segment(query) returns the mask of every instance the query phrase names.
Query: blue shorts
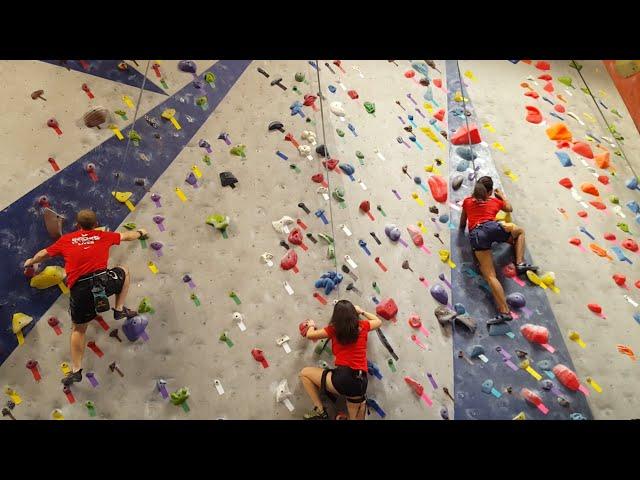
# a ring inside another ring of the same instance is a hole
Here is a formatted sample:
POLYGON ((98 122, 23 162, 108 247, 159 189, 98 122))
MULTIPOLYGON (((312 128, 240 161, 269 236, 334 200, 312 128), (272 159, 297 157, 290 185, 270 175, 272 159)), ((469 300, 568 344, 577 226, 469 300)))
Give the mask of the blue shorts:
POLYGON ((497 221, 489 221, 477 225, 469 234, 470 243, 473 251, 477 251, 490 250, 494 242, 508 242, 511 238, 511 234, 504 229, 497 221))

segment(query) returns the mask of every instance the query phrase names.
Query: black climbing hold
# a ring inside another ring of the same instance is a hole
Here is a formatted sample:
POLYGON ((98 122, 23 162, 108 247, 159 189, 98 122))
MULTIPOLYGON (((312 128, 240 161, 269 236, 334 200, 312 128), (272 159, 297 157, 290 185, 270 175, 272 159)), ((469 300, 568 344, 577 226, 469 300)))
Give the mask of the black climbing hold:
POLYGON ((258 67, 257 69, 259 73, 260 73, 267 78, 269 78, 270 75, 264 70, 262 68, 258 67))
POLYGON ((289 250, 290 247, 284 240, 280 242, 280 245, 286 249, 287 250, 289 250))
POLYGON ((235 188, 235 183, 239 183, 236 177, 230 172, 226 171, 227 172, 221 172, 219 176, 220 176, 221 185, 224 187, 226 186, 230 186, 231 188, 235 188))
POLYGON ((438 214, 439 212, 438 207, 434 205, 429 208, 429 211, 434 214, 438 214))
POLYGON ((272 86, 276 85, 281 88, 281 89, 286 91, 287 89, 287 87, 283 85, 282 86, 281 80, 282 82, 282 77, 278 77, 276 78, 270 82, 271 87, 272 86))
POLYGON ((301 203, 298 203, 298 207, 299 207, 305 211, 308 215, 310 212, 310 211, 303 202, 299 202, 301 203))
POLYGON ((316 153, 324 157, 329 157, 329 154, 327 149, 324 144, 320 144, 315 148, 316 153))
POLYGON ((370 232, 370 234, 374 239, 378 245, 381 245, 381 242, 376 235, 375 232, 370 232))
POLYGON ((285 133, 285 131, 281 122, 277 121, 274 121, 269 124, 268 129, 270 131, 279 131, 283 133, 285 133))
POLYGON ((452 189, 455 191, 457 191, 461 186, 464 180, 464 177, 461 175, 456 175, 452 180, 452 189))
POLYGON ((306 234, 307 238, 309 238, 315 245, 317 242, 317 241, 312 234, 313 233, 308 233, 306 234))

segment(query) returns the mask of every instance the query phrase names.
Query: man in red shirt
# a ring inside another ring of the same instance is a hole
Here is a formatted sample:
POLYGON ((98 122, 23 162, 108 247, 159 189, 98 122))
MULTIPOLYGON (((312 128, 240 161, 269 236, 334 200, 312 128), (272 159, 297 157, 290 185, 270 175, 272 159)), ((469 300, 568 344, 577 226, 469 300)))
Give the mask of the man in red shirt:
POLYGON ((494 242, 508 242, 514 246, 516 267, 516 272, 520 275, 530 270, 535 272, 539 268, 524 262, 525 236, 523 228, 512 223, 495 221, 496 214, 500 211, 512 212, 512 207, 500 190, 493 190, 493 182, 491 177, 483 176, 477 180, 472 197, 464 198, 459 228, 462 233, 468 222, 469 236, 472 249, 480 265, 481 273, 489 285, 497 305, 498 313, 494 318, 487 321, 487 325, 502 323, 512 319, 503 288, 497 278, 494 266, 491 248, 494 242))
POLYGON ((119 245, 121 241, 130 241, 146 237, 148 233, 143 229, 132 232, 108 232, 95 229, 98 225, 96 214, 91 210, 81 210, 77 215, 77 231, 61 236, 54 244, 38 252, 35 256, 24 263, 25 269, 51 257, 64 256, 67 285, 70 289, 70 312, 73 324, 71 343, 72 370, 61 380, 65 387, 82 380, 82 360, 85 348, 85 334, 88 323, 96 317, 98 312, 109 310, 108 297, 115 294, 114 320, 134 317, 138 313, 124 306, 130 282, 130 275, 126 266, 117 266, 108 270, 109 250, 112 245, 119 245))

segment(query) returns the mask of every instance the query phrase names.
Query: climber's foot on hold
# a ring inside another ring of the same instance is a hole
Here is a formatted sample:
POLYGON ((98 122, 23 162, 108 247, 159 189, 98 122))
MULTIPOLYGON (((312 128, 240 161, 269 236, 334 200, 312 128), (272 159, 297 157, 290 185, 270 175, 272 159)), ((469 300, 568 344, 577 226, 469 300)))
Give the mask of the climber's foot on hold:
POLYGON ((537 272, 539 267, 525 263, 519 263, 517 264, 516 265, 516 271, 518 275, 520 275, 524 274, 528 271, 537 272))
POLYGON ((113 309, 114 315, 114 320, 119 320, 125 318, 132 318, 138 315, 139 314, 135 311, 131 310, 126 307, 122 307, 124 309, 120 310, 113 309))
POLYGON ((316 407, 315 406, 313 411, 304 415, 304 419, 307 420, 327 420, 330 418, 329 417, 325 409, 321 410, 320 410, 316 407))
POLYGON ((68 387, 74 383, 81 382, 82 378, 82 369, 81 369, 76 372, 68 372, 65 376, 61 381, 62 384, 66 387, 68 387))
POLYGON ((491 325, 498 324, 510 321, 514 320, 513 319, 510 313, 498 313, 496 316, 491 319, 487 320, 487 325, 491 325))

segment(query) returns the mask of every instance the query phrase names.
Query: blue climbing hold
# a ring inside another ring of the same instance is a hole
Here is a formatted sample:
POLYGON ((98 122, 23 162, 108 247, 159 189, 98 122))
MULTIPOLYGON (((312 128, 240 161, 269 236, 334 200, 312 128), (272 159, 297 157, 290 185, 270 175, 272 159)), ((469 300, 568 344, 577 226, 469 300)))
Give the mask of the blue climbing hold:
POLYGON ((466 310, 463 304, 459 303, 457 303, 454 305, 454 309, 458 315, 463 315, 466 311, 466 310))
POLYGON ((449 222, 449 215, 447 214, 441 214, 439 217, 439 222, 445 224, 449 222))
POLYGON ((571 159, 567 153, 560 151, 555 152, 555 153, 563 167, 568 167, 573 166, 571 159))
POLYGON ((328 85, 328 89, 331 93, 335 93, 336 91, 336 87, 332 85, 328 85))

